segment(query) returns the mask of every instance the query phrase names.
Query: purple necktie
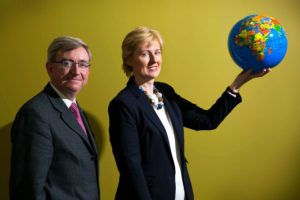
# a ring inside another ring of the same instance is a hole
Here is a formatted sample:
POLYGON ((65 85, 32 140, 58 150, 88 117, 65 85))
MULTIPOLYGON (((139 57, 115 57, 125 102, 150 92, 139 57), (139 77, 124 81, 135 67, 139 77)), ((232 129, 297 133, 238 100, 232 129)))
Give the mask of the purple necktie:
POLYGON ((79 124, 83 130, 86 135, 87 135, 85 127, 81 117, 80 114, 79 110, 76 103, 73 102, 70 107, 70 108, 76 119, 79 124))

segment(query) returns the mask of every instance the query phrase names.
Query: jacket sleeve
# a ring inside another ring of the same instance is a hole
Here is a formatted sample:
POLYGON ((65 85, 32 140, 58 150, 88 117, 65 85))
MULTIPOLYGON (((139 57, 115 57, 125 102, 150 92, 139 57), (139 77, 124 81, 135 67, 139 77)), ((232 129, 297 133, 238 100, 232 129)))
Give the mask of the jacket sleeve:
POLYGON ((45 112, 40 112, 36 109, 32 107, 20 109, 17 115, 11 130, 12 148, 11 170, 10 185, 10 197, 15 200, 20 199, 34 199, 41 200, 46 199, 44 189, 48 172, 51 162, 53 154, 52 137, 51 139, 50 129, 46 117, 45 112))
POLYGON ((110 140, 115 158, 121 178, 125 178, 127 182, 129 180, 128 186, 134 188, 130 188, 136 193, 137 199, 146 200, 151 200, 151 196, 149 191, 144 173, 141 164, 141 156, 139 140, 138 127, 138 120, 135 112, 134 111, 134 106, 129 107, 127 104, 119 100, 113 100, 109 106, 109 126, 110 140))
POLYGON ((219 125, 225 118, 233 109, 237 105, 242 101, 241 97, 238 93, 236 97, 234 97, 225 91, 223 93, 217 100, 210 108, 206 110, 187 100, 183 98, 176 93, 173 88, 165 84, 163 87, 166 92, 167 98, 169 98, 173 103, 177 104, 181 112, 183 122, 185 127, 190 128, 196 130, 211 130, 217 128, 219 125))

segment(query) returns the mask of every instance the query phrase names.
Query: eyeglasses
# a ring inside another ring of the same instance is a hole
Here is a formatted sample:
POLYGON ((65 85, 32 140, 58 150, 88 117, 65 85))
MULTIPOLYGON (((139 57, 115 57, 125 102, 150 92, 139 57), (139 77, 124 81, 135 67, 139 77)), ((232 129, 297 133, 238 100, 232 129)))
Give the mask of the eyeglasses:
POLYGON ((88 69, 90 66, 90 64, 86 62, 82 61, 78 62, 76 62, 73 60, 68 59, 64 59, 60 61, 55 61, 51 62, 54 63, 61 64, 62 65, 64 69, 66 69, 70 70, 72 67, 77 65, 78 64, 79 69, 82 70, 88 69))

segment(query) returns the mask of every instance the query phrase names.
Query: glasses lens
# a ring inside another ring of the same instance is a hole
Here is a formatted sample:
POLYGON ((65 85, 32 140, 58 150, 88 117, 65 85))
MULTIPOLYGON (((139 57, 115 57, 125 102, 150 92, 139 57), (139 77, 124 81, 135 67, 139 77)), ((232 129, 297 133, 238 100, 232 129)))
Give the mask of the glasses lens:
POLYGON ((63 67, 67 68, 71 68, 73 65, 75 63, 70 60, 63 60, 62 63, 63 67))
POLYGON ((85 62, 79 62, 78 64, 79 68, 84 69, 89 67, 89 64, 85 62))

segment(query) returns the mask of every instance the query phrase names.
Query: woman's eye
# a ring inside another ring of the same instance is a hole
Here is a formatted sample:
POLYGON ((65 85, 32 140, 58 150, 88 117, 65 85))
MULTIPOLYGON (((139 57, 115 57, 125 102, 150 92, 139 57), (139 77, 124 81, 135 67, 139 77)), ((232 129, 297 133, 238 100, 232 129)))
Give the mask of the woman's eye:
POLYGON ((140 55, 142 55, 142 57, 146 57, 150 55, 146 52, 144 52, 140 55))
POLYGON ((157 55, 161 55, 161 51, 156 51, 155 54, 157 55))

